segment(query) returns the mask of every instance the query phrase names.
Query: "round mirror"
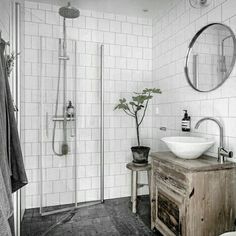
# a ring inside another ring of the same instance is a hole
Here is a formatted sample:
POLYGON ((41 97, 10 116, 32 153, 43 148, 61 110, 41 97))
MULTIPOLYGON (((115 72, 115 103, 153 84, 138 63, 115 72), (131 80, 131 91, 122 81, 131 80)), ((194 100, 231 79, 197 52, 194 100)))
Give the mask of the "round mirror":
POLYGON ((189 83, 194 89, 198 91, 205 92, 211 91, 217 88, 224 83, 224 82, 229 76, 232 70, 235 63, 236 55, 236 41, 235 36, 232 30, 227 26, 223 24, 219 23, 214 23, 208 25, 204 27, 199 31, 197 33, 191 41, 189 45, 185 66, 185 74, 189 83))

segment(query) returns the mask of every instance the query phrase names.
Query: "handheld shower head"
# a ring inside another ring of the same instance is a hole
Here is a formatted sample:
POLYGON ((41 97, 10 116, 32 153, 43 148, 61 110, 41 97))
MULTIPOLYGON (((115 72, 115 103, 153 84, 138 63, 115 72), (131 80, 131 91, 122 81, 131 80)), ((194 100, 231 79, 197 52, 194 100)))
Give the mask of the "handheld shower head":
POLYGON ((80 11, 76 8, 71 6, 70 2, 68 2, 68 5, 60 8, 59 11, 59 15, 65 18, 71 19, 76 18, 80 16, 80 11))

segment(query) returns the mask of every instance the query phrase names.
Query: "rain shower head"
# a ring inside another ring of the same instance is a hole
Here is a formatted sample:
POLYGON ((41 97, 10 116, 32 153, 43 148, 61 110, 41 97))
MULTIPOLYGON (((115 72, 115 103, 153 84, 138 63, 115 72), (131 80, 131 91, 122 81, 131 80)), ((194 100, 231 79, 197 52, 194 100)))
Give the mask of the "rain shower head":
POLYGON ((80 13, 81 12, 77 9, 71 6, 70 2, 68 2, 68 5, 60 8, 59 11, 60 16, 64 17, 65 18, 69 18, 71 19, 79 17, 80 13))
POLYGON ((211 4, 212 0, 189 0, 190 6, 194 8, 201 8, 209 6, 211 4))

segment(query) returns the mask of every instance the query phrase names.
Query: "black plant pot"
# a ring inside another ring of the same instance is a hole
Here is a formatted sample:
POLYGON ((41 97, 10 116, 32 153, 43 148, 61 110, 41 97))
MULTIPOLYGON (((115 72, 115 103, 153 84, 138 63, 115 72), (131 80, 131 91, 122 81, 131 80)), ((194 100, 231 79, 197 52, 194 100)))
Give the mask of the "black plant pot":
POLYGON ((134 146, 136 147, 131 147, 131 149, 133 156, 133 163, 137 164, 138 165, 144 165, 148 163, 148 157, 150 149, 150 147, 142 146, 134 146))

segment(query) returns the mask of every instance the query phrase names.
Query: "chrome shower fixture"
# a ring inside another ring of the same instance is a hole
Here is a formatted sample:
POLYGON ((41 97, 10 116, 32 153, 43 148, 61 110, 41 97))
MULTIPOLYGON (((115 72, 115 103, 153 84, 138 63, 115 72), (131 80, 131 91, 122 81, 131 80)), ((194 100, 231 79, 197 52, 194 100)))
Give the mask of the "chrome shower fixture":
POLYGON ((199 8, 197 9, 209 6, 211 4, 212 0, 189 0, 190 6, 194 8, 199 8))
POLYGON ((66 20, 69 19, 73 19, 79 17, 80 13, 78 9, 71 6, 70 2, 68 2, 68 5, 60 8, 59 11, 59 15, 63 17, 63 52, 61 52, 62 41, 60 38, 59 43, 59 57, 58 55, 59 62, 58 79, 57 88, 57 92, 55 108, 55 113, 54 117, 55 119, 53 129, 52 144, 52 148, 55 155, 59 156, 63 156, 68 154, 69 152, 69 147, 67 137, 67 103, 66 105, 67 97, 67 62, 69 58, 67 54, 67 43, 66 24, 66 20), (56 125, 56 121, 58 121, 58 114, 59 96, 59 92, 61 77, 61 64, 63 64, 63 73, 62 77, 63 89, 63 112, 62 117, 64 118, 60 121, 63 121, 63 142, 61 145, 61 152, 57 152, 55 149, 55 145, 56 125))

